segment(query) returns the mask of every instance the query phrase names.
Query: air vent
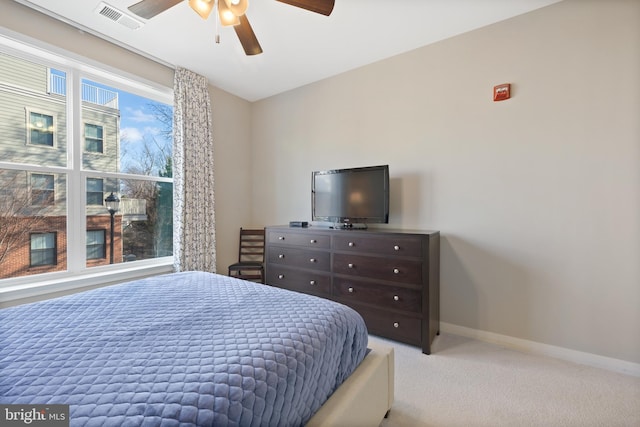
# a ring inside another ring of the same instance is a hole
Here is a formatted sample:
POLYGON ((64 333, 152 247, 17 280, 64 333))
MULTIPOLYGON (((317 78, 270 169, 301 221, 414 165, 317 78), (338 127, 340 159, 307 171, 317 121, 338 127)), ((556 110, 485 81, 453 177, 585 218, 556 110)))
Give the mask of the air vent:
POLYGON ((142 22, 107 4, 102 1, 94 11, 99 14, 130 29, 134 30, 138 29, 143 26, 143 22, 142 22))

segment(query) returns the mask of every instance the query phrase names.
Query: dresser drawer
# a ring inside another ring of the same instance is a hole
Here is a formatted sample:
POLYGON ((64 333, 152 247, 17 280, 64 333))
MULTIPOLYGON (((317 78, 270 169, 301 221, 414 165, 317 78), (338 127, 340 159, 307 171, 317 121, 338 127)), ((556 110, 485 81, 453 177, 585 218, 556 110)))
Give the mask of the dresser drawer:
POLYGON ((267 243, 274 245, 290 245, 302 247, 324 249, 330 249, 330 236, 326 234, 315 234, 311 232, 298 233, 285 230, 267 230, 267 243))
POLYGON ((356 233, 346 235, 335 235, 333 241, 333 248, 334 250, 358 253, 368 253, 392 256, 422 257, 422 246, 421 239, 417 236, 397 236, 393 235, 381 237, 365 237, 356 233))
POLYGON ((271 285, 290 290, 326 297, 330 297, 331 293, 331 279, 330 275, 317 272, 300 271, 284 267, 280 265, 269 264, 267 270, 266 284, 271 285))
POLYGON ((335 253, 333 261, 333 273, 364 277, 409 284, 422 284, 422 262, 410 260, 346 254, 339 254, 335 253))
POLYGON ((379 306, 384 309, 394 309, 404 311, 411 311, 420 314, 422 305, 420 290, 413 290, 404 288, 349 279, 336 278, 334 284, 333 291, 336 298, 347 304, 358 303, 371 304, 379 306))
POLYGON ((420 318, 395 313, 386 311, 348 304, 353 308, 363 317, 370 333, 414 345, 420 345, 421 341, 421 322, 420 318))
POLYGON ((439 231, 418 232, 387 229, 339 230, 316 226, 300 228, 283 225, 266 227, 265 256, 266 282, 271 285, 335 300, 354 308, 363 315, 370 333, 421 347, 424 354, 430 354, 431 345, 439 329, 439 231))
POLYGON ((267 262, 274 264, 278 264, 288 266, 299 268, 329 271, 330 267, 330 253, 323 251, 302 250, 297 248, 274 246, 269 250, 267 262))

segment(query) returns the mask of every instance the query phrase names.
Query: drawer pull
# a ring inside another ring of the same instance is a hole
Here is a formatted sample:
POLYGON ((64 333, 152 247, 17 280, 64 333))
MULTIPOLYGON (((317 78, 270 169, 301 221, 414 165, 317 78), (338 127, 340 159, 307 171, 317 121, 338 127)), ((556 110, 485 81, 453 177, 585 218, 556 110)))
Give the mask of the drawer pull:
POLYGON ((400 299, 398 295, 394 295, 393 298, 394 301, 399 301, 400 299))
POLYGON ((396 250, 397 252, 400 248, 400 246, 396 245, 394 247, 395 252, 396 250))
POLYGON ((353 287, 349 287, 348 290, 349 293, 353 293, 354 292, 354 288, 353 287))
POLYGON ((278 239, 279 240, 283 241, 284 239, 285 241, 285 237, 283 236, 279 236, 278 239))
POLYGON ((316 285, 316 281, 314 280, 310 280, 309 284, 312 286, 316 285))
POLYGON ((285 255, 283 254, 279 254, 278 257, 280 259, 284 259, 285 257, 285 255))
POLYGON ((314 263, 318 261, 314 258, 310 258, 309 261, 309 262, 314 263))
POLYGON ((356 266, 354 264, 350 263, 348 264, 348 268, 352 269, 356 266))
POLYGON ((353 242, 349 242, 348 245, 350 247, 354 247, 355 245, 355 243, 353 242))
POLYGON ((313 244, 317 243, 317 240, 316 239, 312 239, 311 238, 310 243, 313 244))
POLYGON ((399 326, 400 326, 398 322, 394 322, 393 325, 394 328, 399 328, 399 326))
POLYGON ((400 272, 401 271, 397 268, 394 268, 393 271, 394 274, 399 274, 400 272))
POLYGON ((284 275, 283 274, 279 274, 278 277, 278 279, 283 279, 284 277, 284 275))

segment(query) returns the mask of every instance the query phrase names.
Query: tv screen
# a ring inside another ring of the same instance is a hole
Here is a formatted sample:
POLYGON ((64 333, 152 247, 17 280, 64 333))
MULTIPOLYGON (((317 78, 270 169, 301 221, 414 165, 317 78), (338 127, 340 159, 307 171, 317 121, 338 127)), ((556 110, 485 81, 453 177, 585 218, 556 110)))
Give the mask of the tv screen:
POLYGON ((347 228, 351 224, 388 223, 389 207, 389 172, 388 165, 375 166, 312 172, 312 220, 345 224, 347 228))

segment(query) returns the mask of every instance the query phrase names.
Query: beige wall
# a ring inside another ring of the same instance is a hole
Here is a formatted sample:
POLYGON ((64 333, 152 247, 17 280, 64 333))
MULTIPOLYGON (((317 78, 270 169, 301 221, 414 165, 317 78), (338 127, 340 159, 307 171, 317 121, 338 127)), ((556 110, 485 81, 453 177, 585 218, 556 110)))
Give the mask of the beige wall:
POLYGON ((255 103, 252 109, 254 223, 279 224, 294 220, 310 220, 310 174, 313 170, 389 163, 391 175, 391 227, 441 230, 441 319, 450 324, 640 363, 640 79, 640 2, 635 0, 594 1, 570 0, 255 103), (492 102, 493 85, 511 82, 514 97, 504 102, 492 102))
MULTIPOLYGON (((212 86, 210 92, 212 102, 214 151, 216 156, 215 173, 216 184, 217 224, 216 228, 218 253, 217 265, 218 271, 226 274, 226 267, 237 260, 238 231, 241 226, 250 224, 251 214, 249 199, 251 184, 250 129, 248 125, 250 121, 250 103, 212 86)), ((153 61, 50 18, 12 1, 2 1, 2 13, 0 13, 0 26, 12 31, 36 40, 39 45, 45 43, 83 57, 140 77, 169 88, 173 87, 173 69, 153 61)))
POLYGON ((210 87, 210 92, 213 116, 215 169, 216 237, 217 259, 217 268, 219 273, 227 274, 227 267, 238 260, 238 251, 239 231, 240 227, 252 226, 251 213, 252 162, 250 142, 251 131, 250 124, 251 104, 246 101, 214 87, 210 87))

